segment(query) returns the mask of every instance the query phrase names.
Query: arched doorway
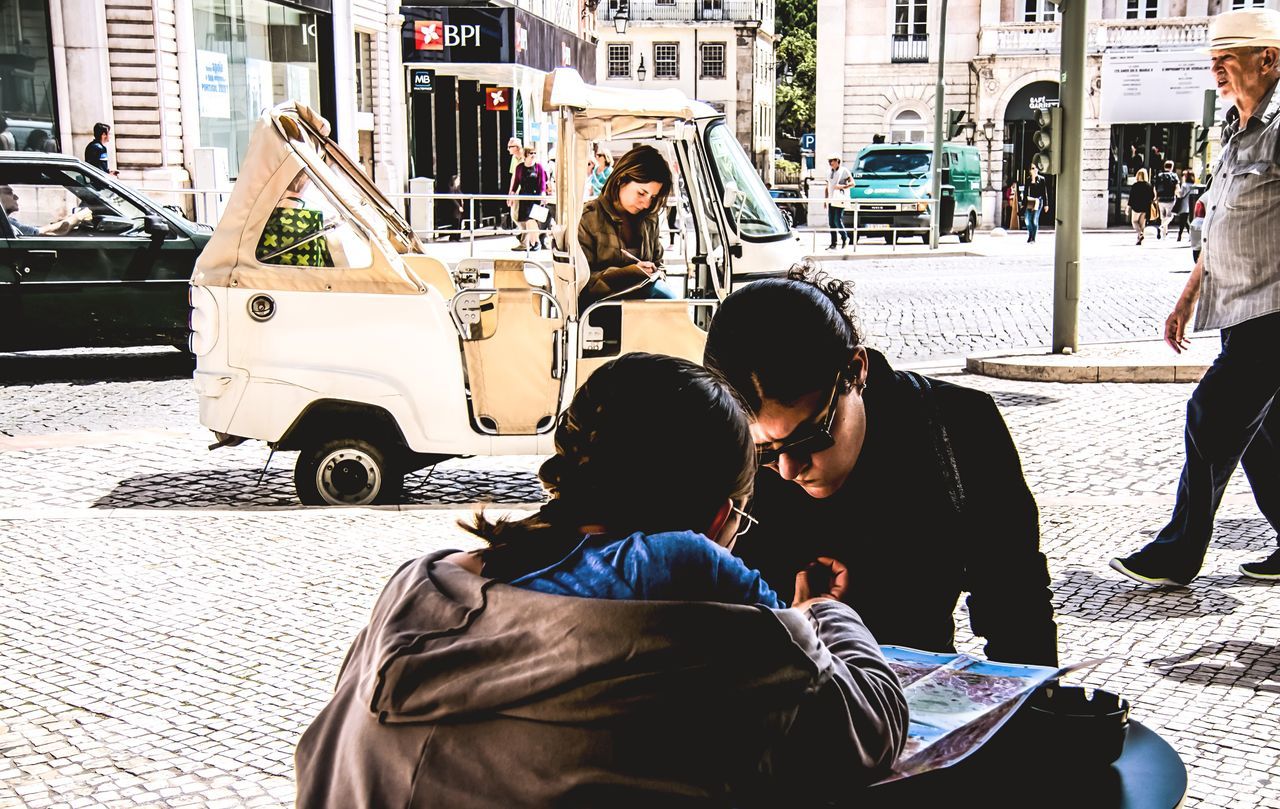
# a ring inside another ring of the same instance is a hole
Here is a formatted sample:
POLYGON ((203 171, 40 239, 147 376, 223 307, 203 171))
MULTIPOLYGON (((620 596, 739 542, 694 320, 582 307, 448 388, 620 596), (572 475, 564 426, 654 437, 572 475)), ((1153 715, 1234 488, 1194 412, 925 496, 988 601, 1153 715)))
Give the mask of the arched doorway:
MULTIPOLYGON (((1036 111, 1059 105, 1059 85, 1052 81, 1034 81, 1016 91, 1007 105, 1004 120, 1003 189, 1007 189, 1011 182, 1017 186, 1021 195, 1031 160, 1036 151, 1033 144, 1033 137, 1037 129, 1034 119, 1036 111)), ((1056 209, 1056 177, 1049 176, 1045 179, 1049 200, 1048 212, 1041 215, 1041 227, 1053 227, 1053 213, 1056 209)))

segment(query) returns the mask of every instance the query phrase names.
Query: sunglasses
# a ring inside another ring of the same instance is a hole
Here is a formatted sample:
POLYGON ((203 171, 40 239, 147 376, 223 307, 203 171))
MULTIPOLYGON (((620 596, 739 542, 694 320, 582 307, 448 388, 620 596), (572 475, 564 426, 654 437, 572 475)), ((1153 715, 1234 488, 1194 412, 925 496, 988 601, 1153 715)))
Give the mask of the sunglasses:
POLYGON ((757 447, 757 461, 760 466, 772 466, 777 464, 780 458, 784 454, 794 458, 808 457, 831 448, 836 442, 831 432, 838 410, 836 406, 841 390, 841 379, 838 373, 829 401, 824 409, 825 415, 821 425, 811 424, 801 426, 777 447, 757 447))

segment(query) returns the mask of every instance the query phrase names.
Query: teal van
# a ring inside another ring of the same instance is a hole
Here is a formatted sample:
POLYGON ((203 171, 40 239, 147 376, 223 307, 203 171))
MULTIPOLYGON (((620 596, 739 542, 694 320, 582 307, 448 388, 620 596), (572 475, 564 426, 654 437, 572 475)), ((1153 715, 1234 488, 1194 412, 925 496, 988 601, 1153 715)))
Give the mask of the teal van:
MULTIPOLYGON (((854 186, 850 190, 851 200, 858 202, 857 226, 860 236, 892 228, 929 228, 931 215, 927 204, 909 200, 928 200, 931 192, 932 144, 876 144, 860 149, 853 168, 854 186)), ((981 221, 981 169, 978 149, 973 146, 946 143, 942 152, 943 183, 939 235, 958 234, 961 242, 970 242, 981 221)), ((900 237, 918 235, 928 242, 927 230, 906 231, 900 237)), ((853 228, 853 209, 846 211, 846 222, 853 228)), ((888 242, 892 232, 885 232, 885 238, 888 242)))

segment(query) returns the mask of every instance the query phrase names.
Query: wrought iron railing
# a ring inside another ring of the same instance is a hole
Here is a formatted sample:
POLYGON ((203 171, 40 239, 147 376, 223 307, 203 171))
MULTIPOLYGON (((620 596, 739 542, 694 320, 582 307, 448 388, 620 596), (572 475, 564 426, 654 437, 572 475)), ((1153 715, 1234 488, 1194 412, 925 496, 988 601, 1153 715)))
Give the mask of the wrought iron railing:
POLYGON ((929 61, 929 43, 927 34, 894 34, 892 38, 892 48, 891 61, 895 63, 923 63, 929 61))

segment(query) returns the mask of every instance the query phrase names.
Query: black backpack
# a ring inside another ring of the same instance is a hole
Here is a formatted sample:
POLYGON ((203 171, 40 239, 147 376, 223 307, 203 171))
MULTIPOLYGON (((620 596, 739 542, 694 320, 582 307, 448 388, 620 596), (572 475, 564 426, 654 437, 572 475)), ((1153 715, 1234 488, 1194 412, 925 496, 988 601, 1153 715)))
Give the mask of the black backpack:
POLYGON ((1156 179, 1156 190, 1160 197, 1167 198, 1175 196, 1179 182, 1176 174, 1166 171, 1159 174, 1156 179))

